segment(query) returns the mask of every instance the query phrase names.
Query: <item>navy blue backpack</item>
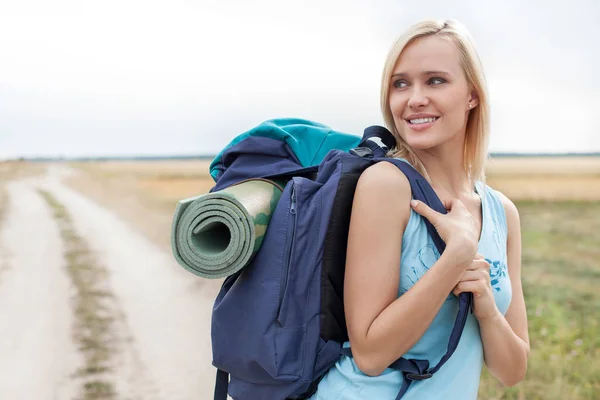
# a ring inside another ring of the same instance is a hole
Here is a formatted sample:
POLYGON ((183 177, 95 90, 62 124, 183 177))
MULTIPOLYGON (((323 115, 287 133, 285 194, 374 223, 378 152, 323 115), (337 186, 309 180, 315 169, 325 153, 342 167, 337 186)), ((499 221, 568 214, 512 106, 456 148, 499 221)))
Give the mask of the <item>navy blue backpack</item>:
MULTIPOLYGON (((395 145, 395 140, 387 129, 377 126, 367 128, 362 137, 341 134, 312 121, 286 119, 270 121, 237 138, 212 162, 211 173, 217 184, 211 191, 220 190, 243 180, 252 178, 281 179, 287 183, 269 224, 261 247, 250 264, 239 272, 226 278, 214 304, 211 329, 213 364, 217 369, 214 400, 226 400, 227 393, 235 400, 270 400, 305 399, 314 393, 321 378, 342 354, 351 356, 351 349, 341 347, 348 339, 343 303, 343 287, 348 230, 354 193, 359 176, 368 167, 380 161, 392 162, 409 178, 413 198, 422 201, 442 214, 447 212, 428 182, 406 162, 384 157, 388 149, 395 145), (304 141, 316 142, 319 149, 310 156, 298 152, 304 141), (320 137, 310 136, 312 130, 319 130, 320 137)), ((459 342, 472 301, 471 293, 462 293, 459 299, 459 308, 446 353, 436 366, 430 367, 428 360, 399 359, 390 366, 403 372, 406 379, 396 398, 400 399, 408 389, 412 381, 428 379, 449 359, 459 342)), ((428 231, 441 254, 446 246, 431 224, 426 221, 428 231)))

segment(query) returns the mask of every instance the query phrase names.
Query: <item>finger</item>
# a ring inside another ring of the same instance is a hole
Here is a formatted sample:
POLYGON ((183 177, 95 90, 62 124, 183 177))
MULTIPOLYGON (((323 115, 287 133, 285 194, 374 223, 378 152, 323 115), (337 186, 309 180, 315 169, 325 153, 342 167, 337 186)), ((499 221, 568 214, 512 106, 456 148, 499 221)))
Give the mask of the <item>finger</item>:
POLYGON ((487 271, 489 274, 490 267, 489 263, 484 259, 474 259, 471 263, 467 268, 466 271, 470 271, 481 270, 487 271))
POLYGON ((466 210, 466 208, 463 203, 459 199, 455 198, 451 198, 451 199, 447 201, 447 202, 449 206, 447 209, 451 212, 454 210, 462 209, 466 210))
POLYGON ((480 269, 476 270, 469 270, 465 271, 459 281, 459 283, 463 282, 480 280, 486 283, 490 281, 490 276, 489 274, 486 270, 480 269))
POLYGON ((458 283, 477 280, 481 278, 481 273, 480 275, 479 270, 466 270, 461 277, 458 283))
POLYGON ((466 282, 462 282, 455 286, 453 293, 457 296, 464 292, 467 293, 469 292, 473 294, 474 297, 480 297, 483 291, 483 288, 479 281, 470 281, 466 282))
POLYGON ((438 220, 442 215, 438 212, 432 209, 426 204, 418 200, 411 200, 411 206, 417 213, 426 218, 433 224, 435 225, 438 220))

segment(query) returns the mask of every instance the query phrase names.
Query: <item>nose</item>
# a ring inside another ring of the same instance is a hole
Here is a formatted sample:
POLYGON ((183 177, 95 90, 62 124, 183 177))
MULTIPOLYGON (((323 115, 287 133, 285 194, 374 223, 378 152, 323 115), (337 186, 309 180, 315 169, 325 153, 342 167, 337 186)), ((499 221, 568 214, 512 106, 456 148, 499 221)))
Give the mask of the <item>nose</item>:
POLYGON ((409 108, 418 109, 428 105, 429 99, 424 90, 417 86, 414 86, 412 91, 411 91, 407 106, 411 107, 409 108))

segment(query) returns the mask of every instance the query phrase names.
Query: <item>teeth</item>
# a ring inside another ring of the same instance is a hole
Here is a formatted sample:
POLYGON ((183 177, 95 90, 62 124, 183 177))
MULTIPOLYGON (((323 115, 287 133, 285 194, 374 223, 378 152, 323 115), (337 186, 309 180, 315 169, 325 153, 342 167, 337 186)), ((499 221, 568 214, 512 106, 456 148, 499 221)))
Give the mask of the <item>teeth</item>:
POLYGON ((412 124, 420 124, 432 122, 436 120, 438 118, 434 117, 430 117, 432 118, 427 118, 413 119, 408 121, 412 124))

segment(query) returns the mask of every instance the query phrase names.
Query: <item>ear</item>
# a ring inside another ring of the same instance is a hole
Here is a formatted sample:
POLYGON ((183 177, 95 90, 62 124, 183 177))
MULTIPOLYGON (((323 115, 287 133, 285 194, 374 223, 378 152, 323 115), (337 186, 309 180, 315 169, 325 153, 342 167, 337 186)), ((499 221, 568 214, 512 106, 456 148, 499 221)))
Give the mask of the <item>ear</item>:
POLYGON ((470 100, 469 98, 468 105, 470 106, 469 109, 472 109, 476 107, 479 103, 479 99, 477 94, 475 90, 472 90, 471 93, 470 100))

